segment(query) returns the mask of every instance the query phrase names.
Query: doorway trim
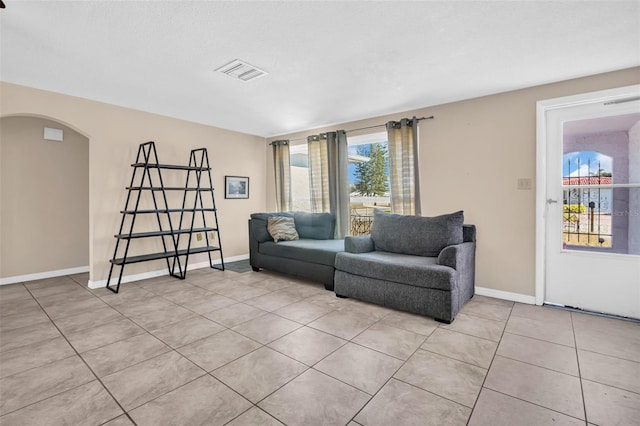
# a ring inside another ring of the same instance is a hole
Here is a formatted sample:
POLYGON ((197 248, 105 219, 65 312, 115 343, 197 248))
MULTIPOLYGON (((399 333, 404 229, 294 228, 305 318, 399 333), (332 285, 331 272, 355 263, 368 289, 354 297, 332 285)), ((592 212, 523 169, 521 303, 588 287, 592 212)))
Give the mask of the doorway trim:
POLYGON ((640 84, 610 89, 539 101, 536 104, 536 211, 535 215, 536 219, 535 229, 536 233, 535 244, 535 305, 541 305, 545 302, 546 254, 546 228, 547 224, 546 217, 547 153, 547 112, 554 110, 589 104, 619 100, 638 96, 640 89, 640 84))

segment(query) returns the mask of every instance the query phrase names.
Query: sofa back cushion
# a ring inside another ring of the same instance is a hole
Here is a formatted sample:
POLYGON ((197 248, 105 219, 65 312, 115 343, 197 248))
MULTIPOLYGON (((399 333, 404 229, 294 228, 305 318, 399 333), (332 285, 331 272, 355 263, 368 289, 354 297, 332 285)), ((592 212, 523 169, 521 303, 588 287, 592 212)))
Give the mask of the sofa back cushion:
POLYGON ((329 213, 318 213, 296 212, 294 214, 295 225, 300 238, 309 239, 316 239, 320 240, 333 239, 335 231, 335 216, 329 213))
POLYGON ((255 213, 251 214, 251 225, 253 236, 260 243, 274 240, 267 230, 268 222, 269 217, 290 217, 294 219, 296 230, 300 239, 333 239, 335 231, 335 216, 329 213, 284 212, 276 212, 272 213, 255 213))
POLYGON ((274 241, 272 237, 269 233, 267 228, 268 224, 268 217, 288 217, 293 218, 293 214, 285 212, 279 212, 277 213, 255 213, 251 214, 251 223, 252 233, 255 239, 260 243, 270 241, 274 241))
POLYGON ((375 210, 374 219, 371 230, 371 236, 376 250, 397 253, 431 257, 438 256, 441 250, 447 246, 463 243, 463 228, 464 216, 462 211, 435 217, 428 217, 388 214, 375 210))

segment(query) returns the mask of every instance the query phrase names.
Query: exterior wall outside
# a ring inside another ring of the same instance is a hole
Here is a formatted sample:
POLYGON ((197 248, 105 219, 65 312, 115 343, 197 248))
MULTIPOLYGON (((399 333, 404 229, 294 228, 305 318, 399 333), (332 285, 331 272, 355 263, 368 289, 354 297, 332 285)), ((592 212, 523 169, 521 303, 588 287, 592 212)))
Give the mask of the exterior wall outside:
POLYGON ((291 166, 291 181, 297 183, 292 185, 292 197, 293 201, 292 206, 292 211, 311 211, 310 196, 310 192, 308 183, 309 181, 309 171, 308 167, 291 166), (306 185, 301 185, 302 183, 306 183, 306 185))
MULTIPOLYGON (((624 184, 629 183, 629 140, 627 132, 609 132, 611 133, 577 135, 565 136, 563 143, 563 154, 581 151, 593 151, 612 157, 613 179, 613 184, 624 184)), ((612 247, 603 251, 609 252, 628 253, 628 230, 629 222, 628 215, 623 213, 629 210, 629 189, 619 188, 612 191, 613 198, 611 207, 612 247)), ((598 249, 590 248, 585 250, 593 251, 598 249)))
POLYGON ((0 224, 0 278, 89 266, 89 139, 68 127, 52 121, 34 117, 6 117, 0 119, 1 185, 0 193, 2 209, 0 224), (44 127, 63 129, 63 142, 43 140, 44 127))
MULTIPOLYGON (((419 149, 422 210, 425 217, 461 209, 465 211, 465 222, 477 225, 478 235, 476 285, 481 287, 525 295, 535 295, 535 190, 517 190, 517 178, 527 178, 535 182, 536 137, 536 101, 636 84, 640 83, 640 67, 628 69, 447 104, 382 116, 269 138, 267 142, 278 139, 293 139, 320 132, 341 129, 347 130, 382 124, 388 121, 414 116, 420 117, 434 115, 436 119, 419 122, 420 144, 419 149)), ((267 211, 275 211, 273 172, 273 164, 271 160, 267 164, 267 211)), ((348 134, 355 137, 357 131, 348 134)))
MULTIPOLYGON (((126 200, 125 188, 129 183, 132 171, 130 165, 135 159, 139 144, 151 140, 156 142, 160 161, 167 163, 188 164, 190 149, 208 147, 219 215, 222 242, 225 258, 248 254, 247 220, 251 212, 263 211, 266 203, 264 178, 266 174, 266 151, 264 138, 171 118, 89 100, 2 82, 0 86, 0 117, 22 115, 48 117, 82 133, 89 139, 89 161, 90 279, 94 281, 105 280, 108 274, 109 264, 115 245, 114 235, 119 228, 121 217, 120 212, 126 200), (224 200, 224 179, 225 175, 246 176, 250 178, 250 198, 241 200, 224 200)), ((163 261, 126 265, 125 275, 156 271, 166 267, 163 261)), ((139 247, 141 251, 152 252, 160 247, 160 241, 141 241, 139 247)), ((205 261, 206 256, 190 256, 189 264, 205 261)))

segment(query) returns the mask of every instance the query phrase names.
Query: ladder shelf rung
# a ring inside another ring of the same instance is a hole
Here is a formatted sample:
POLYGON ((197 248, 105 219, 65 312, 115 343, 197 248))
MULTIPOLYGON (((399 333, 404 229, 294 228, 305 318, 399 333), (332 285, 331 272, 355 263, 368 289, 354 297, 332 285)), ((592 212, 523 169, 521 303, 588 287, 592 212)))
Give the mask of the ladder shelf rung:
POLYGON ((208 227, 204 228, 197 228, 179 229, 171 231, 172 230, 155 231, 145 232, 126 234, 116 234, 115 237, 121 239, 129 239, 150 237, 159 236, 168 236, 173 235, 195 233, 202 232, 217 231, 217 228, 208 227))
POLYGON ((135 163, 130 166, 137 168, 144 167, 149 168, 166 169, 170 170, 203 171, 209 171, 210 167, 185 166, 179 165, 166 164, 150 163, 135 163))
MULTIPOLYGON (((146 254, 142 255, 130 256, 126 258, 126 262, 123 258, 110 259, 110 263, 116 265, 122 265, 147 261, 176 257, 176 251, 168 251, 166 252, 162 252, 146 254)), ((184 249, 178 250, 177 256, 183 256, 189 254, 196 254, 217 251, 221 250, 220 247, 212 246, 206 246, 204 247, 200 247, 194 248, 193 246, 190 250, 184 249)))
POLYGON ((172 208, 170 209, 157 209, 133 210, 124 210, 119 212, 122 214, 142 214, 165 213, 177 213, 184 212, 188 213, 199 212, 214 212, 218 210, 214 208, 172 208))
POLYGON ((125 190, 140 190, 163 191, 213 191, 213 188, 205 188, 183 187, 169 187, 163 186, 165 187, 158 186, 148 187, 135 186, 131 187, 126 187, 125 190))

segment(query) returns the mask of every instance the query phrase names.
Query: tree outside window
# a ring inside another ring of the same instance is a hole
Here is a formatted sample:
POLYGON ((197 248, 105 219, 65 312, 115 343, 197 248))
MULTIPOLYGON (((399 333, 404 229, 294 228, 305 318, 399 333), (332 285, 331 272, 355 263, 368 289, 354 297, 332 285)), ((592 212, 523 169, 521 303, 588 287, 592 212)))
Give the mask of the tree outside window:
POLYGON ((389 188, 388 181, 388 155, 387 142, 355 146, 358 155, 370 159, 366 162, 354 163, 354 172, 353 174, 354 182, 352 186, 352 191, 361 196, 370 197, 388 195, 389 188))

